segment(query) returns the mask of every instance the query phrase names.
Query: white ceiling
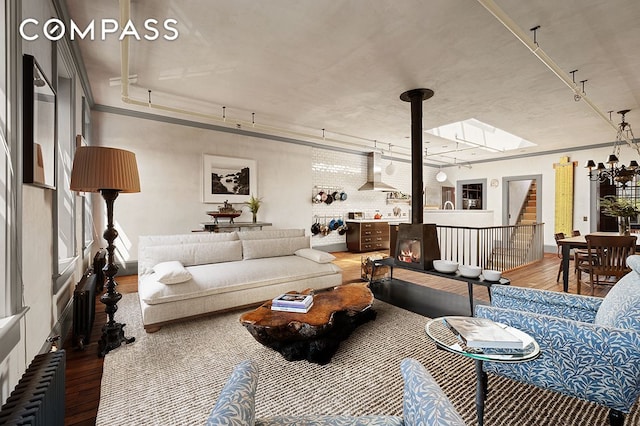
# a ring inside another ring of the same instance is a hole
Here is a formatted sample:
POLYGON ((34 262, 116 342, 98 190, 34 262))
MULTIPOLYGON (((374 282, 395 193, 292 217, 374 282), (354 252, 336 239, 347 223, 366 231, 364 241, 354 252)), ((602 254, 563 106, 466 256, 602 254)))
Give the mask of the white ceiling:
MULTIPOLYGON (((507 153, 498 153, 481 149, 445 142, 425 133, 424 140, 429 164, 474 162, 506 155, 534 153, 613 142, 616 131, 583 100, 575 102, 574 93, 511 33, 478 1, 468 0, 187 0, 132 0, 130 16, 142 33, 145 18, 177 19, 178 40, 131 41, 129 75, 138 75, 129 96, 145 102, 151 89, 152 103, 214 115, 212 119, 174 113, 176 117, 253 130, 250 125, 255 112, 256 130, 367 152, 375 145, 386 152, 392 143, 394 156, 410 156, 410 105, 398 99, 403 91, 423 87, 432 89, 436 94, 424 103, 424 130, 473 117, 532 142, 538 146, 507 153), (224 105, 227 121, 221 123, 224 105), (277 129, 268 132, 264 126, 272 126, 277 129)), ((626 120, 640 129, 640 2, 636 0, 496 0, 497 5, 532 39, 530 28, 540 24, 536 37, 540 47, 567 75, 576 68, 575 81, 585 80, 585 95, 602 112, 631 109, 626 120)), ((109 85, 109 80, 120 77, 121 62, 118 38, 111 36, 105 41, 79 41, 95 104, 148 111, 122 102, 120 86, 109 85)), ((70 17, 82 27, 92 19, 118 18, 120 14, 117 0, 65 0, 70 17)), ((621 118, 613 112, 613 121, 617 124, 621 118)))

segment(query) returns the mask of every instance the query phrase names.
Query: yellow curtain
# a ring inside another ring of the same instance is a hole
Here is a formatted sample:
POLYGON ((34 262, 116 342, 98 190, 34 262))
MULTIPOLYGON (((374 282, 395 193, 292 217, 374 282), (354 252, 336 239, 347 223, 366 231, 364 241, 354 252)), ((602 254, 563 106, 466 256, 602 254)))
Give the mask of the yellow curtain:
POLYGON ((569 157, 562 157, 559 163, 554 163, 555 175, 555 233, 563 232, 567 236, 571 236, 573 228, 574 192, 574 172, 577 162, 569 162, 569 157))

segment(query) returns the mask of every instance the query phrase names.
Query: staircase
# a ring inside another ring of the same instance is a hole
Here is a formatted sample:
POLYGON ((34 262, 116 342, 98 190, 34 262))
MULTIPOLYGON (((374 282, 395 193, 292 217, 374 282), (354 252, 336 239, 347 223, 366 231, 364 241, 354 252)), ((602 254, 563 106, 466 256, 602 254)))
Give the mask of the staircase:
POLYGON ((534 179, 530 186, 526 197, 524 201, 517 220, 509 235, 505 235, 502 241, 495 241, 494 247, 487 263, 489 267, 498 270, 504 270, 512 268, 515 265, 519 265, 528 263, 532 245, 536 229, 537 217, 537 187, 536 182, 534 179))
POLYGON ((516 225, 529 225, 537 223, 537 185, 535 180, 533 180, 529 188, 528 194, 522 206, 518 220, 516 221, 516 225))

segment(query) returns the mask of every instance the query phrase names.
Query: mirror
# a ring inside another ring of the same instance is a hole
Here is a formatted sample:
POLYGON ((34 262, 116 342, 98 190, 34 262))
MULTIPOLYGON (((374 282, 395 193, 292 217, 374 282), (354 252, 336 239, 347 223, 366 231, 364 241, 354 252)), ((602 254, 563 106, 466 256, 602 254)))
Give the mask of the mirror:
POLYGON ((33 56, 24 54, 23 59, 23 177, 24 183, 32 184, 46 188, 55 189, 55 151, 56 129, 56 94, 45 74, 33 56))

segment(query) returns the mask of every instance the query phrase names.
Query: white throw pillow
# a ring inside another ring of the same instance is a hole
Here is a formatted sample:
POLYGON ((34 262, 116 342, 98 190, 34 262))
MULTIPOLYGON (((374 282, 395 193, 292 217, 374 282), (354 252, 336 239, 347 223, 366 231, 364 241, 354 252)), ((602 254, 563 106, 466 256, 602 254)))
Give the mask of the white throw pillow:
POLYGON ((155 273, 158 281, 164 284, 175 284, 185 282, 191 279, 192 277, 189 271, 178 261, 168 261, 159 263, 153 267, 155 273))
POLYGON ((295 255, 311 260, 317 263, 328 263, 332 262, 335 258, 332 254, 322 251, 310 248, 304 248, 295 251, 295 255))

